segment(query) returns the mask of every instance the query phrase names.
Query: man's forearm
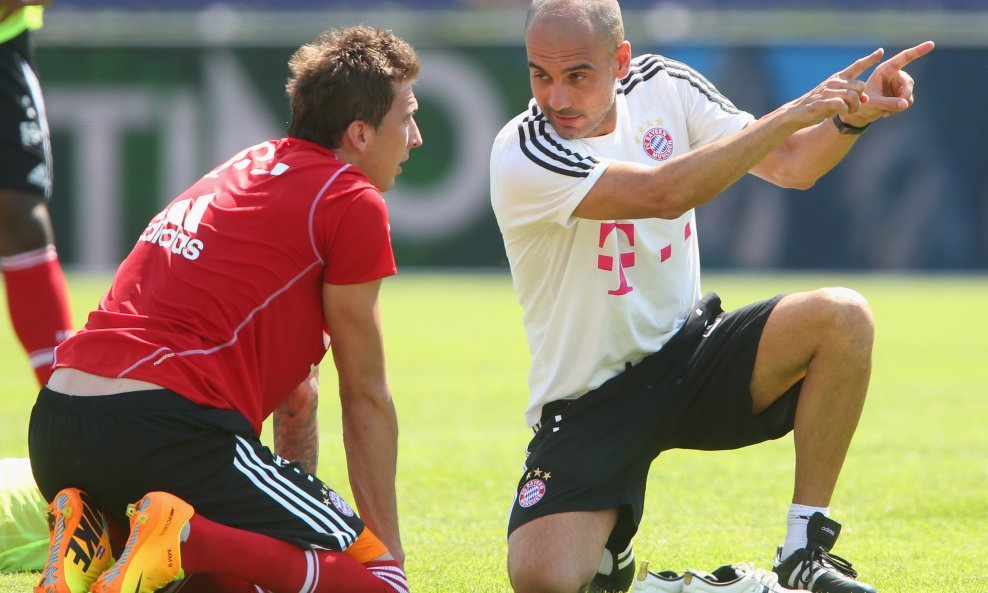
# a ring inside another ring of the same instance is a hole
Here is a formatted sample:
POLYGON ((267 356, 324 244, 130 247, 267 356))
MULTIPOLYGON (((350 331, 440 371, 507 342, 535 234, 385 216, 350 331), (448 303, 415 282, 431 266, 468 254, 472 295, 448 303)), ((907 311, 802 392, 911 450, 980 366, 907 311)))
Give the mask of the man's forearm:
POLYGON ((379 537, 399 563, 403 563, 404 558, 398 522, 395 486, 398 429, 395 411, 390 399, 356 399, 343 410, 343 427, 349 477, 352 491, 361 516, 370 529, 379 537))
POLYGON ((799 129, 800 123, 780 108, 751 124, 736 134, 685 154, 674 157, 660 167, 645 166, 638 163, 626 162, 612 162, 573 212, 575 217, 599 220, 650 218, 674 219, 686 212, 710 201, 748 172, 799 129), (635 192, 626 191, 628 187, 638 188, 635 192))
POLYGON ((675 218, 692 209, 709 202, 753 168, 764 157, 779 146, 797 130, 781 109, 765 116, 730 138, 721 140, 672 160, 666 166, 655 168, 653 187, 671 197, 665 204, 668 210, 660 210, 662 218, 675 218), (678 188, 671 191, 661 188, 678 188))
POLYGON ((316 377, 312 375, 300 384, 292 393, 275 411, 273 415, 274 449, 276 454, 285 459, 299 463, 306 472, 315 475, 318 464, 319 439, 317 410, 318 406, 318 391, 316 377))
POLYGON ((858 135, 841 135, 831 120, 827 119, 812 127, 801 130, 790 137, 777 151, 766 158, 766 164, 773 163, 771 168, 756 167, 755 174, 771 173, 764 176, 770 181, 784 187, 803 189, 810 187, 840 162, 849 153, 858 135))

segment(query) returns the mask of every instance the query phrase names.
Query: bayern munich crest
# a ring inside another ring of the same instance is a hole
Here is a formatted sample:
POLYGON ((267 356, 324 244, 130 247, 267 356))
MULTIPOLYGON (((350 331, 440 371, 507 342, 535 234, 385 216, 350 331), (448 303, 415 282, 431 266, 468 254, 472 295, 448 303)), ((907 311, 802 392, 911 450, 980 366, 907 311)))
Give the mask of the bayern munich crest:
POLYGON ((518 495, 518 505, 523 508, 527 508, 531 507, 540 501, 544 496, 546 492, 546 485, 544 481, 540 479, 531 479, 524 484, 521 488, 518 495))
POLYGON ((642 146, 645 152, 653 159, 659 161, 667 160, 672 155, 673 149, 673 140, 670 134, 666 129, 659 127, 652 127, 642 136, 642 146))
POLYGON ((330 501, 337 510, 348 517, 354 517, 354 511, 345 500, 344 500, 334 491, 330 491, 329 495, 330 501))

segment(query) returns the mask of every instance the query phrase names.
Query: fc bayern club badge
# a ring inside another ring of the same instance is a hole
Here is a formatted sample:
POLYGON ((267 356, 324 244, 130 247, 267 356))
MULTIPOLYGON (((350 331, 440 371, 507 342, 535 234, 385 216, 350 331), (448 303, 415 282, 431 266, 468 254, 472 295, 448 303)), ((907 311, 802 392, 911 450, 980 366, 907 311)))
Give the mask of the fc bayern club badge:
POLYGON ((527 508, 531 507, 540 501, 544 496, 546 492, 546 485, 544 481, 540 479, 531 479, 524 484, 519 491, 518 498, 518 505, 523 508, 527 508))
POLYGON ((672 155, 673 149, 673 140, 670 134, 666 129, 659 127, 652 127, 642 136, 642 146, 647 155, 653 159, 659 161, 667 160, 672 155))
POLYGON ((334 491, 330 491, 329 498, 333 506, 340 512, 348 517, 353 517, 355 513, 348 503, 334 491))

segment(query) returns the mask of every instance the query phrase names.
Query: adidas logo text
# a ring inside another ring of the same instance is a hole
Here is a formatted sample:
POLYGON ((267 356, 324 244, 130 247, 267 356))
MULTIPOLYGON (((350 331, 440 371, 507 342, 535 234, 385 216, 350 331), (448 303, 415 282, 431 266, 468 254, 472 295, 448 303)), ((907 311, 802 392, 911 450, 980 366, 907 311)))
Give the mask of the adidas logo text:
POLYGON ((151 222, 139 238, 140 241, 155 244, 164 249, 169 249, 172 253, 182 255, 186 260, 194 261, 199 258, 204 247, 203 241, 194 239, 180 230, 167 227, 167 221, 161 220, 151 222))
POLYGON ((194 199, 178 200, 154 217, 140 237, 140 241, 155 244, 164 249, 169 249, 172 253, 181 255, 192 262, 198 259, 205 245, 202 240, 193 238, 194 234, 198 232, 203 216, 216 194, 212 193, 200 196, 194 199))

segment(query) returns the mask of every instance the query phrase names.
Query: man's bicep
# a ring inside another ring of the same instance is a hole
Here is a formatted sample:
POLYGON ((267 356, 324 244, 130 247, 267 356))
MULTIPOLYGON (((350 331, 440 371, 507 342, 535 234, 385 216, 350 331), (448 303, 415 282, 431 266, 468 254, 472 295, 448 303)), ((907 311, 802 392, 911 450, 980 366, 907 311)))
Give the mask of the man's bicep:
POLYGON ((369 187, 349 195, 347 200, 328 200, 319 204, 314 217, 314 238, 321 257, 330 264, 324 269, 323 282, 336 285, 352 285, 367 282, 394 274, 396 267, 390 237, 390 226, 387 207, 380 193, 376 189, 369 187))
POLYGON ((691 74, 687 79, 677 80, 680 97, 685 113, 690 150, 695 150, 735 134, 757 119, 753 115, 737 107, 712 84, 695 70, 689 69, 691 74), (703 84, 694 84, 699 80, 703 84))
POLYGON ((770 152, 749 171, 749 173, 763 180, 783 188, 797 187, 787 182, 791 174, 794 156, 798 152, 796 148, 800 140, 809 137, 809 131, 815 128, 808 128, 795 133, 779 146, 770 152))
POLYGON ((596 220, 634 219, 652 217, 656 215, 650 191, 652 168, 636 163, 622 161, 608 164, 601 172, 573 212, 574 217, 596 220))
POLYGON ((356 388, 360 386, 384 381, 384 358, 380 311, 378 297, 382 279, 356 284, 323 284, 323 303, 325 320, 330 334, 331 348, 342 386, 356 388))

